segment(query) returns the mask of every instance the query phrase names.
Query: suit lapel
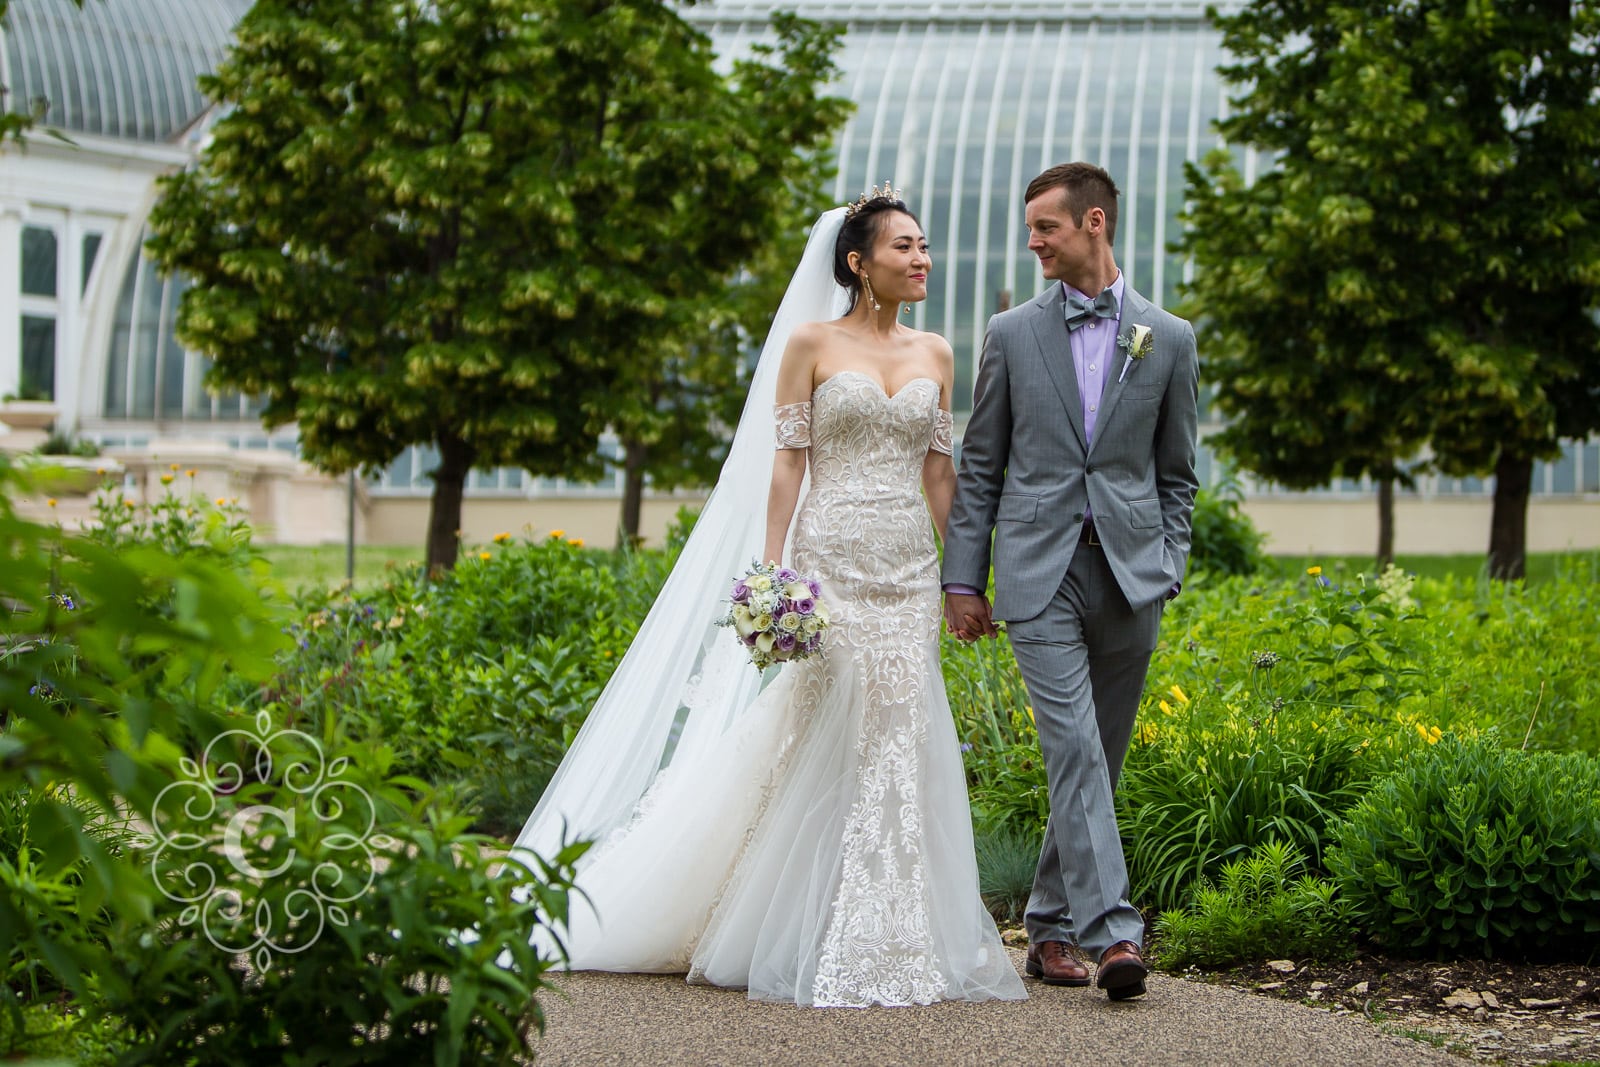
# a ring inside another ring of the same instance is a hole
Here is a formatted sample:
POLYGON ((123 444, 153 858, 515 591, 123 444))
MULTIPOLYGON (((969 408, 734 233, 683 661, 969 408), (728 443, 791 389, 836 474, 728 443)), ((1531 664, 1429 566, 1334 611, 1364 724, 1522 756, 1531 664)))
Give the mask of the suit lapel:
MULTIPOLYGON (((1124 375, 1123 368, 1129 359, 1119 345, 1115 350, 1104 384, 1099 413, 1096 422, 1096 433, 1090 451, 1104 439, 1117 404, 1124 390, 1137 379, 1143 360, 1134 360, 1124 375)), ((1118 339, 1130 332, 1131 328, 1136 325, 1153 329, 1154 306, 1125 283, 1122 305, 1123 309, 1118 329, 1118 339)))
POLYGON ((1064 308, 1061 284, 1055 281, 1034 303, 1030 323, 1042 362, 1066 410, 1069 420, 1081 447, 1087 447, 1082 410, 1083 406, 1064 317, 1064 308))

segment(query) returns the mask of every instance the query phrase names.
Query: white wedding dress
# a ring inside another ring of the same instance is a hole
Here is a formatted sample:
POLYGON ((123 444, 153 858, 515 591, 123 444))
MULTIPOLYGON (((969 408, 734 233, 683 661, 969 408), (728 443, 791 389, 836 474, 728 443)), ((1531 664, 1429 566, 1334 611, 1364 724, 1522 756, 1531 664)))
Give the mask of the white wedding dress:
MULTIPOLYGON (((780 667, 777 676, 698 760, 662 770, 630 819, 594 847, 577 880, 592 907, 576 900, 566 940, 574 969, 687 973, 690 981, 747 989, 752 998, 819 1006, 911 1005, 946 1000, 1024 999, 1027 994, 979 897, 965 778, 938 662, 939 592, 931 524, 918 487, 929 445, 949 453, 950 430, 935 381, 916 378, 891 397, 866 375, 846 371, 820 384, 811 403, 778 409, 778 436, 783 445, 804 445, 809 422, 810 480, 793 535, 792 567, 819 580, 833 619, 822 654, 780 667)), ((727 647, 742 656, 732 633, 723 634, 727 647)))
MULTIPOLYGON (((1022 984, 980 899, 964 773, 938 662, 939 598, 935 545, 919 479, 929 448, 950 451, 950 424, 932 379, 914 379, 892 397, 862 373, 842 372, 818 386, 809 405, 774 406, 782 354, 796 326, 843 315, 849 296, 832 280, 835 246, 845 208, 819 217, 766 338, 722 472, 657 598, 515 843, 511 857, 553 856, 565 840, 589 839, 562 940, 574 969, 684 973, 693 981, 747 989, 751 998, 821 1006, 910 1005, 945 1000, 1024 999, 1022 984), (809 470, 786 561, 820 583, 833 620, 820 655, 758 675, 734 632, 717 626, 735 573, 762 552, 774 449, 810 442, 809 470)), ((549 955, 559 950, 541 925, 531 937, 549 955)))

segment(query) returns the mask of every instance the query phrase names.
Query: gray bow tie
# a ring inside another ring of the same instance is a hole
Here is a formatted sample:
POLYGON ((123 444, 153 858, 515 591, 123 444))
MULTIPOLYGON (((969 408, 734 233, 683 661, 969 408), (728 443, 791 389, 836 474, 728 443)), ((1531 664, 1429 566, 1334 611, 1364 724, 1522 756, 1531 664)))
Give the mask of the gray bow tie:
POLYGON ((1074 331, 1096 316, 1109 319, 1117 318, 1119 311, 1118 301, 1112 289, 1106 288, 1092 303, 1075 293, 1066 292, 1064 309, 1066 325, 1070 331, 1074 331))

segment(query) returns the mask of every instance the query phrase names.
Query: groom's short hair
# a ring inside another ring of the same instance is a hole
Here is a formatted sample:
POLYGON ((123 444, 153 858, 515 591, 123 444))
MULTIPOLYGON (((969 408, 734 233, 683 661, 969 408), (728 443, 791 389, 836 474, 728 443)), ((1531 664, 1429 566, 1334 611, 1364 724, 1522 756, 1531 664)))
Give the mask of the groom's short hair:
POLYGON ((1031 202, 1038 197, 1056 188, 1064 189, 1066 199, 1066 206, 1076 225, 1081 226, 1087 210, 1092 207, 1100 207, 1105 214, 1107 244, 1114 243, 1117 220, 1119 191, 1109 173, 1101 167, 1085 162, 1070 162, 1056 165, 1046 170, 1030 182, 1025 193, 1025 202, 1031 202))

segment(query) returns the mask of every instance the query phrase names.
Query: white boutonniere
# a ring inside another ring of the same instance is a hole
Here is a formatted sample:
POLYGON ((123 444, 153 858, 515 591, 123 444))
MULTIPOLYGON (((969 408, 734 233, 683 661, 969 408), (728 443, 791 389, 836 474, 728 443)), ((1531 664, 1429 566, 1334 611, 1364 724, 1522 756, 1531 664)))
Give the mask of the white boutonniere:
POLYGON ((1117 340, 1118 349, 1124 353, 1126 358, 1118 380, 1120 384, 1135 360, 1143 360, 1153 349, 1153 340, 1151 327, 1132 323, 1119 336, 1117 340))

